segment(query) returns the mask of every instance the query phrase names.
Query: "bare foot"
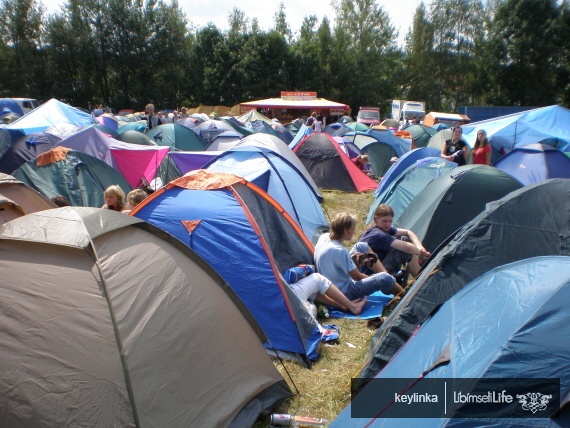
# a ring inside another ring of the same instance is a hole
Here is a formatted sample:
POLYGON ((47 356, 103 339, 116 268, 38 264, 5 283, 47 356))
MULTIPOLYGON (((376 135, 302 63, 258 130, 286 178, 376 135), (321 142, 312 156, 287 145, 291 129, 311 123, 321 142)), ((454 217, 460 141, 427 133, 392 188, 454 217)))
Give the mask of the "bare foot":
POLYGON ((350 308, 349 308, 351 312, 355 315, 360 315, 366 303, 366 297, 365 297, 361 299, 355 299, 357 300, 351 302, 352 304, 350 308))

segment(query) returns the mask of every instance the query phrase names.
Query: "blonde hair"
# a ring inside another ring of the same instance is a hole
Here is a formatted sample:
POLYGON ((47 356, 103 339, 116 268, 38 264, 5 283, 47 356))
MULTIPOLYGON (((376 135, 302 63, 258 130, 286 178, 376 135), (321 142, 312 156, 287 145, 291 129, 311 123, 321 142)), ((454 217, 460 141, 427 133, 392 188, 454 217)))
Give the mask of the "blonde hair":
POLYGON ((330 238, 331 239, 337 240, 343 237, 346 229, 349 229, 356 225, 357 221, 353 215, 346 213, 338 213, 332 220, 330 225, 331 229, 330 238))
POLYGON ((110 185, 104 192, 104 197, 113 197, 117 198, 118 206, 118 211, 119 209, 120 211, 124 204, 125 199, 125 195, 122 189, 117 185, 110 185))
POLYGON ((369 162, 369 156, 367 155, 359 155, 358 158, 364 160, 365 162, 369 162))

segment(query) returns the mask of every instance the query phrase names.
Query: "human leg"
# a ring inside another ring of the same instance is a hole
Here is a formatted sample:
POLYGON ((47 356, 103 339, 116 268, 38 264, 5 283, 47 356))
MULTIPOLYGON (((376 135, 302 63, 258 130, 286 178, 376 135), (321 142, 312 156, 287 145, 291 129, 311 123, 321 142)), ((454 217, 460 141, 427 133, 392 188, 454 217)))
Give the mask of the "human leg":
MULTIPOLYGON (((349 300, 332 282, 324 296, 329 298, 335 303, 330 306, 338 307, 344 310, 348 310, 354 314, 359 315, 362 311, 363 308, 366 303, 366 297, 362 298, 358 298, 353 300, 349 300)), ((314 300, 319 301, 318 298, 322 296, 319 296, 314 300)))
POLYGON ((374 293, 375 292, 380 290, 385 294, 399 293, 402 289, 396 283, 394 277, 386 273, 382 272, 370 276, 355 283, 350 286, 345 294, 351 300, 364 297, 374 293))

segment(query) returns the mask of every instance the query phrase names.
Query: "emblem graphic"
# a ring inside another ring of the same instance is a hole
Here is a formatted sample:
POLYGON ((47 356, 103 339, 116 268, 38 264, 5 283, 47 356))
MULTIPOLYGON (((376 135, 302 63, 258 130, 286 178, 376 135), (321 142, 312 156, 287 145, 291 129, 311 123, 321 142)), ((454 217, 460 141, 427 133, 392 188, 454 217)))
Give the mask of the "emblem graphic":
POLYGON ((516 398, 517 398, 522 405, 522 409, 531 411, 533 414, 540 410, 541 411, 546 409, 551 398, 552 400, 552 395, 548 395, 540 393, 531 392, 524 394, 517 394, 516 398))

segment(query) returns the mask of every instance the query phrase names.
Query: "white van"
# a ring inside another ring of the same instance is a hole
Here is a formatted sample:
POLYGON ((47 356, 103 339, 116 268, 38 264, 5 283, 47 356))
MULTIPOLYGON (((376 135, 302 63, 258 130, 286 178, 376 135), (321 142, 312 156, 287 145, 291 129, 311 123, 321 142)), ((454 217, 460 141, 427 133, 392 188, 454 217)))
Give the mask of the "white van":
POLYGON ((37 107, 39 102, 35 99, 25 98, 11 98, 19 105, 23 112, 25 114, 31 111, 37 107))

